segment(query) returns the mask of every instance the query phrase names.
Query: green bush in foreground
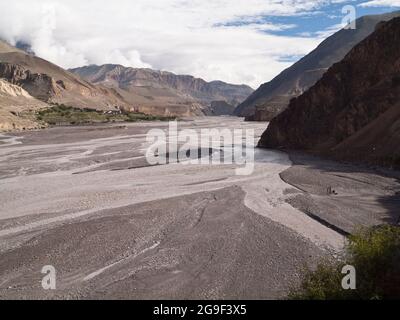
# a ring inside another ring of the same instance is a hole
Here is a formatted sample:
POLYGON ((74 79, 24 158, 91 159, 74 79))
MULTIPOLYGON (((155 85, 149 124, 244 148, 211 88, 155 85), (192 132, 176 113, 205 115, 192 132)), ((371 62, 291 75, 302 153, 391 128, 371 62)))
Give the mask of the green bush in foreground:
POLYGON ((349 238, 349 243, 346 250, 346 257, 343 262, 330 263, 326 262, 318 266, 316 271, 307 271, 300 287, 292 292, 289 297, 293 299, 318 300, 345 300, 358 299, 367 300, 376 299, 380 300, 385 299, 400 299, 400 228, 395 226, 381 226, 372 228, 360 230, 349 238), (344 265, 350 265, 355 267, 356 271, 356 290, 344 290, 342 287, 342 280, 345 275, 341 272, 344 265))

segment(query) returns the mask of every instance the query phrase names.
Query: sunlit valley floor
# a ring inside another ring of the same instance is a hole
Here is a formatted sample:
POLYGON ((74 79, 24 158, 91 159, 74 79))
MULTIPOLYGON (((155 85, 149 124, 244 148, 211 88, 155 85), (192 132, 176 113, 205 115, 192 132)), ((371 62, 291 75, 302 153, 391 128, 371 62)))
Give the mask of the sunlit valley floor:
MULTIPOLYGON (((396 178, 299 155, 292 155, 294 165, 287 154, 275 151, 256 149, 254 172, 248 176, 236 176, 237 165, 196 165, 179 163, 149 167, 144 155, 148 146, 146 135, 149 129, 160 128, 167 131, 168 123, 150 122, 72 127, 58 127, 40 131, 3 135, 0 140, 0 297, 5 299, 20 298, 34 298, 189 299, 274 299, 285 298, 290 288, 297 284, 305 267, 313 267, 322 259, 329 259, 340 253, 345 243, 345 235, 360 225, 374 225, 398 219, 397 196, 400 187, 396 178), (41 285, 41 268, 51 264, 57 269, 57 291, 44 291, 41 285), (326 189, 332 185, 337 195, 326 195, 326 189)), ((257 140, 265 129, 265 123, 247 123, 238 118, 222 117, 179 122, 180 129, 222 128, 233 129, 255 129, 257 140)))

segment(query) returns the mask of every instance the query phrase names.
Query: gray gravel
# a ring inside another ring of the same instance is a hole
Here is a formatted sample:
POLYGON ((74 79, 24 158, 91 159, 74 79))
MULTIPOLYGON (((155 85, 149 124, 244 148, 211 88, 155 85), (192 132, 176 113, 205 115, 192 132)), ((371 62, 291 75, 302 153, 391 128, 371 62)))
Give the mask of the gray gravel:
POLYGON ((347 233, 351 233, 361 226, 373 226, 383 224, 397 224, 400 220, 400 193, 399 172, 370 168, 349 164, 339 163, 299 153, 293 153, 289 156, 293 162, 293 166, 281 173, 281 178, 286 182, 297 188, 300 192, 287 200, 290 204, 304 212, 315 216, 347 233), (328 188, 332 188, 332 193, 328 195, 328 188))
MULTIPOLYGON (((143 154, 146 148, 145 133, 152 128, 166 128, 166 123, 140 123, 138 124, 58 128, 0 137, 0 196, 0 297, 4 299, 64 299, 68 298, 87 299, 278 299, 285 298, 290 288, 299 283, 301 273, 305 267, 313 268, 320 259, 330 259, 342 249, 345 240, 340 230, 350 231, 358 224, 380 223, 396 217, 380 199, 387 196, 390 201, 398 189, 397 180, 376 174, 342 171, 339 165, 332 170, 298 162, 293 166, 286 154, 269 150, 257 150, 253 175, 235 176, 236 165, 206 166, 174 164, 159 166, 145 166, 143 154), (41 270, 44 265, 53 265, 57 271, 57 291, 46 291, 41 288, 41 270), (339 193, 336 197, 323 194, 329 184, 339 193), (308 214, 309 210, 331 224, 324 224, 308 214)), ((259 137, 265 128, 264 123, 246 123, 236 118, 207 118, 181 122, 182 128, 253 128, 259 137)))

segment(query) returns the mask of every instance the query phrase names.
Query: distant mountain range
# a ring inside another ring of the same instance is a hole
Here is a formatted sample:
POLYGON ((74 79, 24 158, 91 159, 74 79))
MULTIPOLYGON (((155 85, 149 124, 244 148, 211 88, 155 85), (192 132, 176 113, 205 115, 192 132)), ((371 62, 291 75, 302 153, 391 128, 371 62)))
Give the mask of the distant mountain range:
POLYGON ((356 29, 345 29, 341 30, 325 40, 312 52, 284 71, 271 81, 263 85, 251 95, 241 104, 235 110, 235 115, 247 117, 251 120, 265 121, 269 121, 281 112, 286 109, 289 104, 290 100, 302 94, 319 80, 323 75, 333 64, 342 60, 345 56, 353 47, 372 33, 379 22, 389 20, 400 15, 400 10, 389 14, 365 16, 356 20, 356 29))
POLYGON ((191 116, 196 115, 225 114, 229 109, 231 114, 234 108, 254 91, 250 87, 242 85, 232 85, 219 81, 209 82, 189 76, 178 76, 168 72, 155 71, 148 69, 138 69, 128 68, 118 65, 90 66, 76 69, 69 71, 34 55, 29 45, 20 42, 16 48, 0 40, 0 77, 11 84, 21 87, 33 97, 45 103, 56 103, 74 107, 107 110, 117 107, 130 111, 137 111, 154 115, 191 116), (215 106, 223 103, 224 107, 219 111, 215 106), (232 107, 226 108, 225 103, 232 107))
POLYGON ((335 158, 380 164, 400 168, 400 18, 395 18, 387 22, 380 23, 375 32, 359 44, 340 62, 331 67, 315 85, 302 95, 292 101, 287 109, 273 120, 260 141, 260 146, 270 148, 280 148, 302 150, 314 153, 332 156, 335 158))
POLYGON ((141 112, 155 113, 157 108, 163 115, 175 109, 187 108, 187 106, 198 107, 198 111, 209 114, 214 112, 209 108, 217 102, 228 104, 231 108, 225 109, 220 112, 214 108, 212 109, 219 114, 226 114, 227 110, 230 110, 230 115, 236 106, 250 95, 254 90, 248 86, 244 85, 235 85, 229 84, 219 81, 207 82, 201 79, 188 75, 177 75, 170 72, 158 71, 147 69, 128 68, 120 65, 107 64, 101 66, 93 65, 69 70, 69 71, 94 84, 114 89, 133 107, 140 109, 141 112))

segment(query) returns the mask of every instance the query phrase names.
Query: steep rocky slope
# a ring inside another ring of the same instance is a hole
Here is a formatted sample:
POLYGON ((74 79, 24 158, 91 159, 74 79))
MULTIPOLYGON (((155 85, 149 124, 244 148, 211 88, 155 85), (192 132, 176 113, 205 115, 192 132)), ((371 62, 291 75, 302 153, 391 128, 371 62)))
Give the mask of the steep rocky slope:
POLYGON ((128 68, 120 65, 109 65, 98 66, 94 65, 69 70, 84 79, 93 83, 116 89, 130 103, 139 107, 149 105, 162 107, 167 104, 180 106, 185 105, 202 105, 207 113, 212 104, 217 101, 223 101, 235 107, 252 93, 253 89, 245 85, 232 85, 219 81, 207 82, 202 79, 187 75, 178 75, 168 72, 145 69, 128 68))
POLYGON ((28 115, 24 115, 24 112, 31 110, 37 110, 48 106, 47 104, 34 98, 26 91, 20 87, 9 83, 3 79, 0 79, 0 131, 18 130, 39 128, 41 125, 36 122, 35 119, 31 119, 28 115))
POLYGON ((228 115, 232 115, 234 111, 235 107, 225 101, 213 101, 211 104, 210 109, 210 113, 209 115, 215 116, 228 115))
POLYGON ((325 40, 316 49, 289 68, 284 71, 273 80, 263 85, 257 90, 235 110, 235 114, 248 117, 251 119, 261 121, 268 121, 272 119, 287 107, 291 99, 296 97, 302 94, 319 80, 329 67, 343 59, 346 54, 357 44, 371 34, 379 22, 389 20, 400 15, 399 11, 387 14, 367 16, 359 18, 356 23, 356 30, 341 30, 325 40))
POLYGON ((100 86, 96 86, 49 62, 36 56, 30 55, 5 43, 0 41, 0 77, 5 79, 11 83, 21 86, 33 96, 43 101, 51 103, 61 103, 77 107, 87 107, 101 109, 107 109, 128 104, 114 90, 100 86))
POLYGON ((260 141, 260 146, 271 148, 284 148, 305 150, 333 156, 337 158, 370 162, 393 166, 400 166, 400 18, 396 18, 388 22, 380 24, 374 33, 354 48, 341 62, 334 65, 323 77, 319 82, 304 94, 292 101, 287 109, 273 120, 260 141))

